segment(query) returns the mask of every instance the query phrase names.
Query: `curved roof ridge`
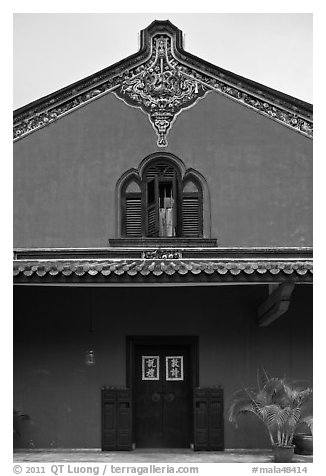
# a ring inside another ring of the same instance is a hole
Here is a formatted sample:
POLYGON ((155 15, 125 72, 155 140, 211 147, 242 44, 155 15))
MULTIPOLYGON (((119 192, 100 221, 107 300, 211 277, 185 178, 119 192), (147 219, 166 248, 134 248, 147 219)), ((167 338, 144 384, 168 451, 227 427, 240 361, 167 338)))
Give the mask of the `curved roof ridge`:
POLYGON ((174 79, 181 81, 181 76, 188 85, 187 100, 182 99, 182 105, 175 109, 164 132, 159 131, 155 119, 146 109, 139 98, 134 106, 139 107, 148 114, 151 122, 159 138, 158 144, 161 148, 167 145, 166 136, 176 117, 183 109, 188 107, 204 96, 210 90, 223 94, 300 132, 308 137, 312 137, 312 116, 313 108, 311 104, 214 65, 188 52, 183 49, 183 33, 168 20, 154 20, 149 26, 141 31, 140 36, 141 42, 139 51, 116 63, 58 90, 19 108, 14 111, 14 139, 19 139, 36 130, 55 121, 63 115, 100 96, 114 91, 119 98, 130 104, 132 102, 126 93, 126 83, 129 88, 133 87, 131 79, 147 74, 150 67, 157 64, 158 55, 166 61, 166 69, 170 68, 174 75, 174 79))

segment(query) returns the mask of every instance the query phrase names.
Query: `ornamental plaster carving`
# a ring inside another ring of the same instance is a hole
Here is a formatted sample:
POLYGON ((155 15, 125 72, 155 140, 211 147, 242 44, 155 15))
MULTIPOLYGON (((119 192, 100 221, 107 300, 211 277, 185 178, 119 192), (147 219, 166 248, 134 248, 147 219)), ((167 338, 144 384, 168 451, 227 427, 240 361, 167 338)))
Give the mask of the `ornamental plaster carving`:
POLYGON ((181 259, 182 257, 182 253, 180 250, 172 249, 164 249, 156 248, 158 249, 151 250, 147 250, 143 252, 142 253, 142 258, 145 259, 181 259))
POLYGON ((110 68, 57 94, 29 109, 28 108, 16 116, 14 126, 14 141, 24 137, 32 132, 50 124, 67 114, 106 94, 113 92, 116 96, 130 106, 139 108, 147 114, 157 136, 157 145, 164 148, 168 145, 167 136, 177 116, 184 110, 193 106, 211 90, 219 93, 310 138, 313 134, 313 125, 311 116, 303 112, 270 93, 255 90, 244 81, 240 82, 231 79, 217 68, 209 68, 204 65, 195 64, 186 54, 181 54, 174 43, 175 37, 169 33, 161 32, 148 37, 150 45, 149 54, 141 53, 131 60, 127 60, 114 68, 110 68))
POLYGON ((122 99, 128 104, 133 106, 140 107, 144 112, 148 114, 150 121, 154 128, 158 137, 157 144, 160 148, 168 145, 166 137, 169 130, 176 117, 182 110, 191 106, 208 92, 207 86, 199 82, 193 77, 189 76, 183 72, 181 67, 171 54, 171 38, 167 35, 161 35, 153 38, 153 52, 150 60, 135 71, 131 73, 130 78, 126 78, 123 82, 120 88, 116 89, 115 94, 122 99))

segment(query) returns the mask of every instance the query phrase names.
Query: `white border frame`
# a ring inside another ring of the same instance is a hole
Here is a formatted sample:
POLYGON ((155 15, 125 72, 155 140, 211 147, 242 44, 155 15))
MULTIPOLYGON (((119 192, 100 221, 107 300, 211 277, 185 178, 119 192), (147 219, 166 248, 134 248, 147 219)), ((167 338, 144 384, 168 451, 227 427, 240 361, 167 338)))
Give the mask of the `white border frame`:
POLYGON ((152 356, 146 355, 142 355, 142 380, 156 380, 156 381, 160 379, 160 360, 159 355, 152 356), (146 377, 145 372, 145 359, 156 359, 157 365, 157 377, 146 377))
POLYGON ((166 367, 166 380, 169 381, 183 381, 184 379, 184 370, 183 355, 179 356, 166 356, 166 363, 165 361, 166 367), (168 372, 168 360, 173 359, 175 358, 180 359, 181 365, 181 374, 180 378, 173 378, 169 377, 168 372))

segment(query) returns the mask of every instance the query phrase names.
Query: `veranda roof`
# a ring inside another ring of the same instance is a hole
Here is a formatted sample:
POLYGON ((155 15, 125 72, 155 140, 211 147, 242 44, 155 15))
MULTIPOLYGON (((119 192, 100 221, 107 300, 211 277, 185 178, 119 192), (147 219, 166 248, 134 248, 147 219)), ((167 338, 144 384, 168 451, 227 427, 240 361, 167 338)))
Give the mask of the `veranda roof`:
POLYGON ((312 282, 313 267, 312 256, 306 248, 304 254, 296 250, 291 253, 279 249, 278 253, 260 249, 256 254, 250 250, 234 253, 224 250, 217 250, 215 257, 211 251, 209 258, 205 256, 205 252, 192 253, 194 257, 186 257, 190 251, 169 253, 169 250, 160 250, 160 253, 138 251, 139 257, 128 257, 128 250, 124 253, 120 252, 120 256, 110 257, 94 256, 94 252, 88 258, 86 253, 61 251, 61 253, 52 251, 51 258, 47 257, 47 253, 34 251, 28 253, 20 251, 15 257, 13 265, 13 271, 15 282, 38 281, 66 281, 121 282, 131 281, 152 282, 156 280, 160 282, 185 280, 186 281, 261 281, 265 282, 293 280, 297 282, 312 282))

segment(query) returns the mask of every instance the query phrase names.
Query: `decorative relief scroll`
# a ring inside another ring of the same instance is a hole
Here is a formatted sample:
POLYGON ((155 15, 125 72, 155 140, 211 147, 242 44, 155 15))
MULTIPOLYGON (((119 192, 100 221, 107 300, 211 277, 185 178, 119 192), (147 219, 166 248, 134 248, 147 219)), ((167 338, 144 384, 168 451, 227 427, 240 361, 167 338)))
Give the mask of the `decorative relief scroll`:
POLYGON ((142 356, 142 380, 159 380, 159 356, 142 356))
POLYGON ((142 252, 142 259, 181 259, 182 257, 182 253, 180 250, 172 249, 158 249, 160 248, 153 250, 147 250, 142 252))
POLYGON ((167 356, 166 359, 166 380, 169 381, 175 380, 177 381, 181 381, 184 379, 183 360, 183 356, 167 356))
POLYGON ((139 68, 129 76, 115 92, 117 96, 125 100, 128 104, 139 107, 150 116, 149 118, 158 136, 157 146, 164 147, 168 145, 166 137, 169 130, 176 117, 184 108, 188 108, 208 92, 208 88, 183 72, 178 63, 171 55, 171 38, 167 35, 161 35, 153 39, 154 45, 152 57, 148 63, 139 68))

